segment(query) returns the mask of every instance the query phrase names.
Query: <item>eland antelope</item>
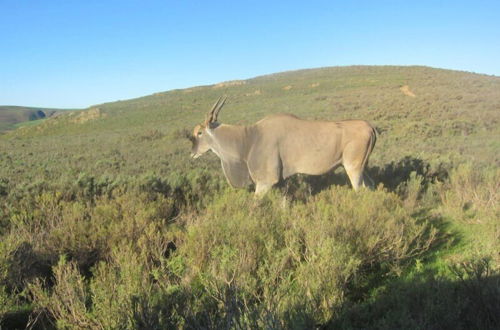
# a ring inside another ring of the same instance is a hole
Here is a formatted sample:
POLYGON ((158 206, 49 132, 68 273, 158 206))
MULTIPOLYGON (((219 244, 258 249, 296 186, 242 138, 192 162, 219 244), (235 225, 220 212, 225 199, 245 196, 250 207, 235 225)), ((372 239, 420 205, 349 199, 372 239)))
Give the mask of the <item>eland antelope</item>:
POLYGON ((207 115, 204 123, 196 125, 190 139, 192 143, 191 157, 195 159, 211 149, 220 158, 223 171, 230 185, 234 187, 245 187, 253 182, 256 186, 255 195, 262 196, 280 180, 298 173, 313 175, 321 175, 341 165, 344 167, 352 185, 355 190, 362 186, 373 187, 373 182, 364 170, 376 141, 376 130, 371 124, 363 120, 325 121, 304 120, 290 114, 276 114, 267 116, 253 125, 243 126, 221 124, 217 122, 217 117, 226 100, 219 98, 207 115))

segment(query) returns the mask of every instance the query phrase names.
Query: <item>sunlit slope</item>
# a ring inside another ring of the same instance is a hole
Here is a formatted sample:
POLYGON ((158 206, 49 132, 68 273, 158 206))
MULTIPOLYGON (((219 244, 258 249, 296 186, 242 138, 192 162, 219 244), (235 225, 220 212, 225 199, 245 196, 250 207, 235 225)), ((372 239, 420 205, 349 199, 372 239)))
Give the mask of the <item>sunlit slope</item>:
MULTIPOLYGON (((235 81, 158 93, 140 98, 97 105, 81 112, 74 112, 51 118, 36 126, 20 129, 3 136, 1 140, 2 149, 18 158, 33 152, 47 165, 54 161, 76 171, 119 171, 123 173, 140 173, 145 170, 164 171, 192 165, 188 158, 190 144, 181 134, 181 129, 190 129, 204 118, 206 112, 220 95, 228 95, 228 100, 219 117, 220 122, 235 124, 250 124, 270 113, 285 112, 292 113, 304 118, 336 120, 359 118, 369 120, 379 129, 380 135, 371 159, 371 164, 385 164, 409 155, 432 162, 471 161, 478 163, 500 163, 500 77, 422 67, 368 66, 324 68, 295 71, 269 75, 247 80, 235 81), (106 163, 115 158, 113 165, 106 163)), ((210 156, 207 161, 202 161, 201 166, 216 162, 210 156)))

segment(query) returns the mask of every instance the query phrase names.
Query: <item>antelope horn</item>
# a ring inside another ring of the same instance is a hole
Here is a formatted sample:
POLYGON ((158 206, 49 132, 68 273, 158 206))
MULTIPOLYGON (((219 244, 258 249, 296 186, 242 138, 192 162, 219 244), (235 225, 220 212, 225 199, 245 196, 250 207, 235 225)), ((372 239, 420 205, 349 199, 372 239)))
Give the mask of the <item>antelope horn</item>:
POLYGON ((219 97, 219 98, 215 104, 213 106, 209 112, 207 113, 205 121, 205 125, 207 125, 211 122, 212 122, 213 117, 213 113, 216 108, 218 105, 221 99, 221 97, 219 97))
POLYGON ((216 121, 217 119, 218 114, 220 110, 224 104, 227 98, 225 98, 219 97, 219 98, 207 115, 206 117, 205 124, 206 125, 216 121))
POLYGON ((220 111, 224 105, 227 99, 227 97, 224 97, 221 102, 218 106, 214 111, 213 122, 217 121, 218 115, 220 111))

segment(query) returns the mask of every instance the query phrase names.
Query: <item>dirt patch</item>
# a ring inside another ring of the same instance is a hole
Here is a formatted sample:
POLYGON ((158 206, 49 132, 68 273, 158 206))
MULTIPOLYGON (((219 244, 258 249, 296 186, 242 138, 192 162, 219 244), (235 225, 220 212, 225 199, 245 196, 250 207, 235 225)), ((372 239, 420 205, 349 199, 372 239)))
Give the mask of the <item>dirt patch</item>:
POLYGON ((236 80, 235 81, 231 81, 223 82, 217 84, 213 86, 214 89, 221 88, 225 87, 238 86, 246 84, 246 81, 236 80))
POLYGON ((258 90, 253 91, 255 92, 250 93, 246 93, 245 96, 250 96, 261 95, 261 91, 260 89, 258 90))
MULTIPOLYGON (((206 89, 206 86, 194 86, 196 87, 192 87, 185 89, 180 90, 184 93, 187 93, 198 92, 204 89, 206 89)), ((214 87, 213 85, 212 87, 214 87)))
POLYGON ((74 123, 79 123, 81 124, 91 120, 93 120, 107 116, 100 110, 102 109, 99 108, 91 108, 88 110, 84 111, 80 113, 74 118, 70 121, 74 123))
POLYGON ((290 85, 284 87, 281 89, 286 90, 291 90, 293 87, 290 85))
POLYGON ((400 87, 400 91, 405 95, 411 97, 416 97, 416 95, 411 91, 410 90, 408 85, 403 85, 405 86, 400 87))
POLYGON ((310 85, 311 88, 315 88, 321 85, 319 84, 321 83, 314 83, 310 85))

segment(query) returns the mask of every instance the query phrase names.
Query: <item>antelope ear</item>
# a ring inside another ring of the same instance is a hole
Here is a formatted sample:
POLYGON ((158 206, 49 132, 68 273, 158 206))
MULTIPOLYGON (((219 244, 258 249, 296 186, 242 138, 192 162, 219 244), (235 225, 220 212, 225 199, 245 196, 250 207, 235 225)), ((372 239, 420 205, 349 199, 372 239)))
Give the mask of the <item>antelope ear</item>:
POLYGON ((207 129, 213 129, 217 128, 220 124, 216 122, 211 122, 207 127, 207 129))
POLYGON ((227 160, 221 159, 222 168, 225 176, 230 185, 236 188, 242 188, 252 183, 252 181, 248 169, 246 162, 237 160, 227 160))

